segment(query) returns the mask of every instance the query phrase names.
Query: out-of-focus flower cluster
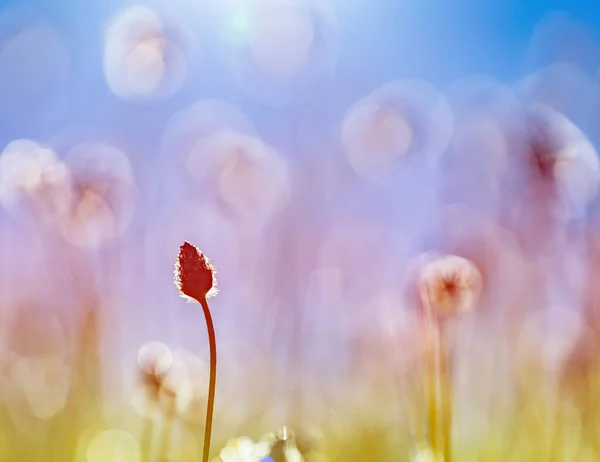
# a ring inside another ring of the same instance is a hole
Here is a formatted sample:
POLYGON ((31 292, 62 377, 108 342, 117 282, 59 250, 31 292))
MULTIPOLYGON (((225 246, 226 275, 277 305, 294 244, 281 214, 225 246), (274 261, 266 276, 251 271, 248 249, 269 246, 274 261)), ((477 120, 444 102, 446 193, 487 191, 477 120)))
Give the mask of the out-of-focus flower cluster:
POLYGON ((27 210, 27 217, 35 227, 49 226, 52 232, 60 234, 70 243, 82 248, 96 248, 105 241, 115 238, 123 233, 132 219, 135 199, 135 183, 130 163, 123 153, 106 143, 87 143, 74 146, 68 153, 66 159, 62 160, 49 148, 29 140, 17 140, 8 144, 0 157, 0 198, 5 209, 10 213, 21 215, 27 210))

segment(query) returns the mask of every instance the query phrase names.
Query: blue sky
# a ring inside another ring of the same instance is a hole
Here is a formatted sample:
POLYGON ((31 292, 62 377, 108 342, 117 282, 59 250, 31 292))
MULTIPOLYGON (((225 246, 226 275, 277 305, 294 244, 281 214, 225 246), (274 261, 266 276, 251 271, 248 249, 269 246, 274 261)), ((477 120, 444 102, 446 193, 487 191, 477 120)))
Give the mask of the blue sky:
MULTIPOLYGON (((426 0, 419 2, 391 1, 359 2, 355 0, 356 5, 350 21, 343 23, 348 37, 352 37, 345 45, 355 48, 350 52, 354 62, 366 61, 372 64, 374 72, 388 78, 395 74, 413 74, 435 80, 441 84, 469 74, 489 74, 508 83, 545 61, 539 50, 532 59, 532 40, 541 21, 559 13, 587 30, 593 39, 597 39, 600 25, 600 6, 594 6, 594 1, 526 0, 504 0, 500 1, 482 0, 426 0)), ((339 0, 342 16, 344 8, 339 0)))
MULTIPOLYGON (((332 86, 343 95, 334 102, 336 114, 344 110, 347 105, 389 81, 406 78, 423 78, 444 90, 456 80, 475 74, 489 75, 507 84, 512 84, 528 73, 558 59, 573 59, 592 76, 600 64, 600 54, 596 48, 600 38, 600 8, 591 1, 545 0, 331 0, 338 18, 339 38, 338 66, 332 86), (575 45, 567 48, 570 39, 575 45), (544 21, 551 26, 540 27, 544 21)), ((61 107, 62 115, 49 120, 41 115, 45 113, 32 106, 32 114, 1 116, 4 127, 0 136, 2 142, 16 137, 46 137, 72 124, 92 125, 103 135, 125 127, 133 133, 139 130, 139 142, 158 143, 144 134, 158 132, 170 114, 195 100, 207 97, 223 98, 240 106, 277 136, 277 123, 281 122, 280 111, 265 109, 244 97, 214 60, 207 63, 192 62, 189 82, 176 96, 157 105, 134 106, 120 101, 110 93, 104 81, 102 69, 102 33, 111 13, 126 3, 113 0, 15 0, 0 2, 0 6, 35 11, 59 32, 70 54, 71 64, 66 107, 61 107)), ((164 0, 164 4, 187 10, 213 0, 164 0)), ((188 16, 188 26, 201 35, 208 19, 188 16)), ((0 25, 0 31, 11 24, 5 19, 0 25)), ((318 96, 313 102, 317 109, 321 103, 318 96)))
MULTIPOLYGON (((593 0, 404 0, 332 0, 339 18, 342 32, 342 47, 346 56, 357 64, 370 64, 373 74, 390 75, 395 73, 418 74, 443 81, 473 73, 487 73, 504 80, 514 78, 527 68, 527 55, 531 39, 538 24, 549 14, 562 12, 589 29, 595 39, 600 37, 600 6, 593 0)), ((93 35, 94 27, 101 27, 104 14, 108 14, 113 8, 126 3, 113 0, 0 0, 0 8, 8 6, 31 6, 40 12, 73 40, 93 35)), ((190 4, 200 4, 208 0, 189 0, 190 4)), ((178 0, 164 4, 184 4, 184 0, 178 0)))

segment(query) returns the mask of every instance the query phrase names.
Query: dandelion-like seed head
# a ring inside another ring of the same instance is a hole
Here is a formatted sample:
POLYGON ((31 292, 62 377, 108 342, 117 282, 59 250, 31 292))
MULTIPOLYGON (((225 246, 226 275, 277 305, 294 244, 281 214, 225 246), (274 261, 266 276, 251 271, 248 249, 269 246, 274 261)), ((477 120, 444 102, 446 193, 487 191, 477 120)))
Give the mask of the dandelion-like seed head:
POLYGON ((417 292, 422 309, 436 317, 444 318, 474 309, 480 294, 482 277, 474 263, 462 257, 452 255, 439 258, 425 264, 419 273, 417 283, 417 292))
POLYGON ((183 297, 199 301, 204 298, 209 298, 218 294, 217 283, 215 276, 216 271, 208 258, 200 249, 186 241, 180 248, 177 260, 175 264, 174 279, 175 284, 183 297))

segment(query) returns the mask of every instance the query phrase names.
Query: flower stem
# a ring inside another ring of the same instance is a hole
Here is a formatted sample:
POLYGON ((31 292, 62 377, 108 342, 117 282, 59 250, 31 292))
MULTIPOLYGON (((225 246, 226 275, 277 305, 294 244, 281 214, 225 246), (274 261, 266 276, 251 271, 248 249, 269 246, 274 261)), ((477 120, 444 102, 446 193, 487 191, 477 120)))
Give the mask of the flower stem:
POLYGON ((210 370, 209 375, 209 383, 206 416, 202 462, 209 462, 210 445, 212 428, 216 383, 216 368, 217 364, 216 347, 216 338, 212 318, 208 304, 205 296, 198 299, 202 306, 206 322, 209 344, 209 366, 210 370))
POLYGON ((449 363, 449 357, 443 328, 437 320, 430 318, 426 320, 427 342, 427 378, 426 383, 429 445, 436 457, 441 454, 444 462, 451 462, 452 458, 452 394, 449 363))
POLYGON ((452 458, 452 421, 453 405, 452 401, 453 397, 451 381, 449 357, 446 340, 444 333, 441 330, 439 340, 439 356, 441 399, 443 416, 442 417, 442 427, 443 449, 444 462, 451 462, 452 458))
POLYGON ((439 344, 439 335, 438 326, 431 320, 427 320, 425 324, 427 344, 427 368, 426 391, 427 406, 428 426, 428 437, 430 447, 434 454, 439 454, 439 418, 438 414, 439 402, 439 344))

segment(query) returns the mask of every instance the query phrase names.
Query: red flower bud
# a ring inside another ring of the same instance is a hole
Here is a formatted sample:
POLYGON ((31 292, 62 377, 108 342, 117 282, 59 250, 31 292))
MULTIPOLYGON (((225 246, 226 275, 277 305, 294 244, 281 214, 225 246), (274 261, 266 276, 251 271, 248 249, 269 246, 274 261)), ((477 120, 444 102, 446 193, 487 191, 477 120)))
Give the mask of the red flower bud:
POLYGON ((180 248, 177 260, 175 264, 174 281, 182 296, 193 299, 197 301, 212 297, 218 293, 217 282, 214 275, 216 272, 209 259, 203 254, 201 250, 188 242, 185 242, 180 248))

